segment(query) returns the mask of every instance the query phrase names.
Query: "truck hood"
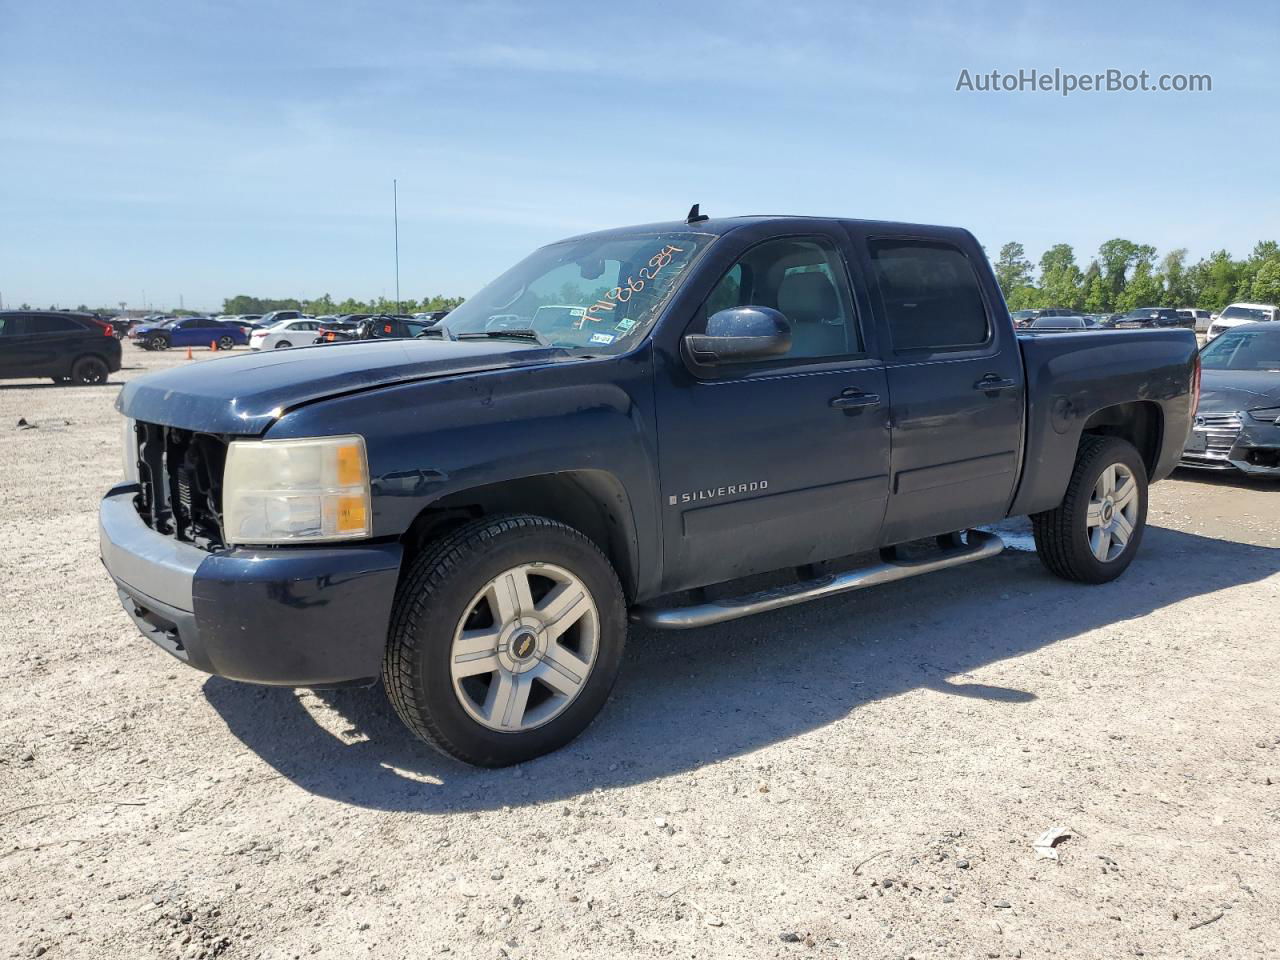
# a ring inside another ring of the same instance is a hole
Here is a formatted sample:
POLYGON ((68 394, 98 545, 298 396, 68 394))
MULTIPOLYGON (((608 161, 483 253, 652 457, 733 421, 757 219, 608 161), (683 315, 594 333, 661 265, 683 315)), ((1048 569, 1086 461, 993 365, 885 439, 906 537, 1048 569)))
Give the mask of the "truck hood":
POLYGON ((1264 371, 1242 371, 1205 369, 1202 373, 1202 391, 1197 413, 1225 413, 1280 406, 1280 373, 1264 371))
POLYGON ((202 432, 247 435, 259 434, 290 408, 334 396, 399 383, 573 359, 565 350, 502 341, 374 340, 226 357, 179 366, 127 382, 117 399, 116 408, 132 419, 202 432))

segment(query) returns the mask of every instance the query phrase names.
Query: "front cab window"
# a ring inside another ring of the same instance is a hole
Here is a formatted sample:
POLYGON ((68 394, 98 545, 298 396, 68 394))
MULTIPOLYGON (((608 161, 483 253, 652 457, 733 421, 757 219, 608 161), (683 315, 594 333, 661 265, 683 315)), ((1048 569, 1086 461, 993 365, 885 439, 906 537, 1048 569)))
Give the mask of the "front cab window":
POLYGON ((835 246, 822 238, 783 238, 764 242, 748 250, 724 275, 703 304, 689 329, 689 333, 705 333, 707 318, 724 309, 745 306, 769 307, 782 313, 791 327, 792 346, 781 361, 831 359, 862 353, 863 348, 854 313, 846 270, 835 246))

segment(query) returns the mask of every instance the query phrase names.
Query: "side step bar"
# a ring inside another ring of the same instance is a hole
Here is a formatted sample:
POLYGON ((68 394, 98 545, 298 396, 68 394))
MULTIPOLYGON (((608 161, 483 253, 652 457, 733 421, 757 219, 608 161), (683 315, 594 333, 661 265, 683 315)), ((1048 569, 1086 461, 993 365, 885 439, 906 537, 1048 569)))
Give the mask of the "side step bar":
POLYGON ((980 530, 968 530, 966 543, 946 547, 938 556, 915 562, 886 561, 866 568, 834 574, 741 596, 687 606, 668 607, 638 606, 630 612, 633 621, 655 629, 687 629, 708 626, 825 597, 908 578, 992 557, 1003 551, 1005 545, 998 535, 980 530))

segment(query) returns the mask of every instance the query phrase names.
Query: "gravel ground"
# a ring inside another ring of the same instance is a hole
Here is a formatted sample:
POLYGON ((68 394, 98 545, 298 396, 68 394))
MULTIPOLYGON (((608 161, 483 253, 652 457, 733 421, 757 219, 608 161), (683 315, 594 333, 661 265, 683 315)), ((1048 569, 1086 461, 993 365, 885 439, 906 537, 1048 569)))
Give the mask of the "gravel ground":
MULTIPOLYGON (((97 560, 95 501, 120 474, 120 423, 111 406, 120 382, 153 368, 187 362, 180 352, 152 356, 126 346, 127 369, 102 388, 69 388, 23 381, 0 383, 0 567, 10 591, 0 617, 0 957, 810 957, 1277 957, 1280 930, 1280 487, 1183 473, 1155 488, 1143 553, 1119 583, 1087 588, 1054 580, 1022 549, 977 565, 688 634, 633 633, 622 677, 607 710, 581 740, 555 755, 506 771, 479 771, 442 759, 403 732, 378 689, 318 692, 255 688, 206 677, 173 661, 135 634, 97 560), (1031 843, 1052 826, 1071 831, 1053 859, 1037 858, 1031 843)), ((1014 546, 1025 546, 1026 524, 1008 525, 1014 546)))

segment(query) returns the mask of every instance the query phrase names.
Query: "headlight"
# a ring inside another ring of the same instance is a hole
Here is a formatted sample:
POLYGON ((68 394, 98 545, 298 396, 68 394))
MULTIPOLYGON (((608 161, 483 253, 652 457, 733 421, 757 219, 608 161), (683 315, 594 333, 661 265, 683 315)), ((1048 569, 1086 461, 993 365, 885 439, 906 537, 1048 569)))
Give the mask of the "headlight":
POLYGON ((370 488, 364 438, 357 435, 293 440, 233 441, 228 446, 223 482, 223 514, 225 539, 232 544, 273 544, 356 539, 371 536, 370 488))

